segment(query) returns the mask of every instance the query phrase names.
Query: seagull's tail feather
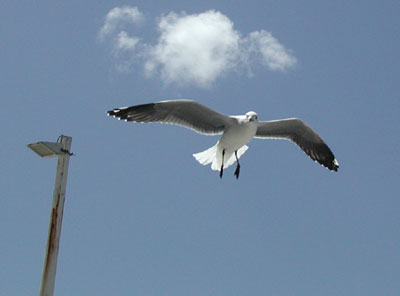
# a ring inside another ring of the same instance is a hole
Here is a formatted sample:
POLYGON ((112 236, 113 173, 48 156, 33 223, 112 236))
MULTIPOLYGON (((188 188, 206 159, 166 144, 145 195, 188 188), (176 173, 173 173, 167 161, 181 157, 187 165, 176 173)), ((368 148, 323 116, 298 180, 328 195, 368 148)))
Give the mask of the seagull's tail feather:
MULTIPOLYGON (((217 144, 204 151, 192 155, 198 162, 203 165, 207 165, 211 163, 211 169, 219 171, 221 169, 222 161, 222 147, 217 144)), ((227 168, 235 162, 236 158, 233 152, 226 151, 224 157, 224 168, 227 168)), ((245 145, 237 150, 237 157, 239 158, 245 153, 249 146, 245 145)))
MULTIPOLYGON (((207 165, 211 163, 215 162, 215 161, 217 157, 218 143, 217 144, 204 151, 194 154, 193 155, 196 160, 201 164, 203 165, 207 165)), ((219 170, 219 167, 218 169, 215 170, 219 170)))

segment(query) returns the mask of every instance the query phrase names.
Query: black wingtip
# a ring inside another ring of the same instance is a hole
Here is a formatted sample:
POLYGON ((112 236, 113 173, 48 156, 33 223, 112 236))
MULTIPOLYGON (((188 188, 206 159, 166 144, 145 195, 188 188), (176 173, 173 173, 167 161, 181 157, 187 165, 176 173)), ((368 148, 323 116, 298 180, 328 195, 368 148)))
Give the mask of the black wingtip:
POLYGON ((331 166, 328 168, 331 170, 337 172, 339 167, 339 163, 338 162, 335 158, 332 162, 331 166))
POLYGON ((111 111, 107 111, 106 114, 108 116, 114 116, 114 114, 113 110, 109 110, 111 111))
POLYGON ((307 155, 312 159, 328 169, 337 172, 339 167, 339 164, 334 155, 327 145, 324 143, 320 144, 317 144, 310 147, 302 147, 302 148, 307 155))
POLYGON ((120 111, 122 109, 117 108, 106 112, 107 115, 109 116, 118 117, 117 115, 120 111))
POLYGON ((332 171, 338 172, 339 164, 335 157, 334 159, 333 153, 332 156, 330 159, 314 159, 322 165, 324 166, 328 169, 332 171))
POLYGON ((140 114, 146 113, 150 113, 155 110, 154 109, 155 103, 148 103, 150 104, 145 104, 128 107, 116 108, 107 112, 107 116, 111 116, 121 120, 133 121, 137 121, 141 122, 141 120, 135 120, 138 119, 142 119, 142 115, 140 114), (135 115, 141 115, 139 116, 133 116, 135 115))

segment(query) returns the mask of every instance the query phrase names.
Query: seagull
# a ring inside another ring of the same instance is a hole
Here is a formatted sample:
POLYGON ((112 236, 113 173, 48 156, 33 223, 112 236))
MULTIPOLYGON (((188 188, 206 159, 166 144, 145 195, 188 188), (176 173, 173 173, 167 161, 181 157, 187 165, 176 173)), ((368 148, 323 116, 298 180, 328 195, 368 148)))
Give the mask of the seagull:
POLYGON ((289 140, 296 144, 312 159, 332 171, 338 171, 339 164, 331 150, 319 135, 305 122, 297 118, 292 118, 269 121, 258 121, 258 114, 251 110, 244 115, 228 116, 217 112, 193 100, 169 100, 126 107, 116 108, 107 112, 107 115, 112 116, 120 120, 143 123, 156 122, 179 125, 205 135, 222 135, 217 144, 204 151, 192 155, 202 165, 212 164, 210 169, 218 171, 222 179, 224 169, 230 166, 236 161, 236 168, 234 174, 238 180, 240 171, 239 158, 245 153, 248 148, 246 144, 254 138, 273 139, 284 139, 289 140))

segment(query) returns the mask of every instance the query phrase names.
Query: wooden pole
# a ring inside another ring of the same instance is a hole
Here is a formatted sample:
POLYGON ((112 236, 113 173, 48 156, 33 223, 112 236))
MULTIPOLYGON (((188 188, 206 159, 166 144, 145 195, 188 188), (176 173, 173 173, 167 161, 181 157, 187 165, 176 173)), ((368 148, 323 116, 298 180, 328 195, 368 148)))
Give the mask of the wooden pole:
POLYGON ((54 292, 54 288, 58 254, 61 231, 63 212, 67 179, 71 145, 72 141, 72 138, 67 136, 60 136, 60 144, 63 146, 61 150, 63 154, 58 155, 58 160, 55 183, 53 195, 53 200, 49 226, 48 239, 46 249, 40 292, 40 296, 52 296, 54 292))

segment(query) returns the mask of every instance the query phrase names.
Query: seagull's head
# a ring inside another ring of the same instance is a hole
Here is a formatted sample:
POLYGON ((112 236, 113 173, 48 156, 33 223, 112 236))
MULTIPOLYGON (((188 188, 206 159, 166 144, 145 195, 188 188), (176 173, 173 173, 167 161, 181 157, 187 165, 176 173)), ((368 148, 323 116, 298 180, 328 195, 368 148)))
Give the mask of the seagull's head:
POLYGON ((252 121, 256 122, 258 121, 258 117, 257 113, 253 111, 250 111, 245 114, 246 118, 246 121, 250 122, 254 122, 252 121))

